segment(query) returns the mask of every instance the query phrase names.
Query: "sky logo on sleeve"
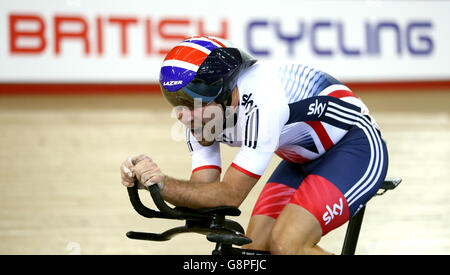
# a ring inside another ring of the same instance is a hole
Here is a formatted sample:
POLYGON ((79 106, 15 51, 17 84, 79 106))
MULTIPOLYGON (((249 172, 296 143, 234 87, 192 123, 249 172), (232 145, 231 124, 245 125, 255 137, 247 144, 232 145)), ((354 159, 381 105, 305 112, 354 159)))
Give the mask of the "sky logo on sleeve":
POLYGON ((319 103, 318 99, 316 99, 315 102, 310 104, 308 108, 309 111, 308 111, 307 115, 318 115, 318 117, 321 117, 324 112, 325 109, 327 105, 327 103, 319 103))

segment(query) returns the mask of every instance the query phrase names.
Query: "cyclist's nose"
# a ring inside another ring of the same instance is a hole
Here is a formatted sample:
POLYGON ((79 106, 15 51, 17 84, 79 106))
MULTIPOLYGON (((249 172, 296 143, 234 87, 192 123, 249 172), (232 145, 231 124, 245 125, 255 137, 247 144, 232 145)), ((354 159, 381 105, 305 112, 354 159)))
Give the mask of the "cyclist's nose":
POLYGON ((192 128, 194 121, 200 122, 201 123, 203 118, 202 117, 202 111, 201 109, 197 110, 193 110, 186 108, 180 108, 176 110, 176 116, 179 121, 185 125, 190 128, 192 128))
POLYGON ((191 122, 192 119, 193 121, 193 115, 191 111, 187 108, 177 108, 175 114, 176 114, 176 118, 182 123, 187 126, 189 126, 191 122))

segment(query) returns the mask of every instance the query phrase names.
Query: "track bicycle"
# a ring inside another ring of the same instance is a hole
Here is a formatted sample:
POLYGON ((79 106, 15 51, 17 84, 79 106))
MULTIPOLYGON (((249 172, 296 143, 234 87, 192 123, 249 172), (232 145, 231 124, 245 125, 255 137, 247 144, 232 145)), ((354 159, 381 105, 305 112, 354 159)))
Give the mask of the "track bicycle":
MULTIPOLYGON (((222 206, 210 208, 192 209, 184 207, 170 207, 163 199, 159 191, 159 187, 155 184, 149 187, 149 191, 152 199, 159 211, 154 210, 147 207, 141 202, 137 186, 138 184, 127 188, 130 201, 135 211, 145 218, 151 218, 181 220, 185 221, 185 225, 172 228, 160 233, 140 232, 130 231, 125 234, 129 239, 152 241, 167 241, 180 234, 193 232, 205 235, 207 240, 216 244, 211 255, 269 255, 270 251, 253 250, 240 248, 240 246, 251 243, 253 241, 245 235, 245 231, 241 225, 237 222, 226 217, 235 217, 240 215, 241 211, 237 208, 229 206, 222 206)), ((354 255, 356 248, 363 219, 366 206, 364 206, 349 220, 341 254, 344 255, 354 255)), ((386 178, 379 189, 377 195, 383 195, 388 191, 396 188, 401 182, 401 178, 396 177, 394 178, 386 178)))

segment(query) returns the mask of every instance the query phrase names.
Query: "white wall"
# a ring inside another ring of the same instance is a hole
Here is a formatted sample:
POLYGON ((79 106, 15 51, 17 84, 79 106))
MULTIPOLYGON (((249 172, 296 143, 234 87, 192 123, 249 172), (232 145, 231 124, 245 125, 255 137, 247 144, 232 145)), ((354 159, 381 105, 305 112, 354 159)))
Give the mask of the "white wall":
POLYGON ((160 65, 166 50, 180 41, 182 37, 204 33, 209 35, 224 36, 251 53, 260 60, 283 60, 308 64, 322 69, 344 81, 450 80, 450 1, 300 1, 296 0, 270 1, 188 1, 180 0, 162 1, 40 0, 5 0, 0 2, 0 82, 157 82, 160 65), (70 33, 77 34, 75 38, 66 37, 70 33), (32 52, 25 52, 27 47, 32 52))

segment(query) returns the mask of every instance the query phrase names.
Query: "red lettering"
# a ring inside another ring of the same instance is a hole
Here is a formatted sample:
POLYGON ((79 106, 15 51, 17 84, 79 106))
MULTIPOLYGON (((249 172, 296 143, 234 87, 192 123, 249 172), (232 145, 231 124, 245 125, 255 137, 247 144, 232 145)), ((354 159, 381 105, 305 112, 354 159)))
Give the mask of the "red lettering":
POLYGON ((9 17, 10 43, 10 54, 31 53, 41 53, 45 49, 46 45, 46 41, 44 35, 45 28, 45 24, 43 20, 40 16, 36 15, 30 15, 18 14, 12 15, 12 13, 9 17), (38 26, 37 30, 33 31, 27 30, 18 30, 17 25, 22 21, 27 21, 32 22, 38 26), (31 38, 39 42, 37 46, 20 46, 18 42, 21 38, 31 38))
POLYGON ((116 23, 119 25, 121 36, 121 51, 122 55, 126 55, 127 53, 127 27, 131 24, 135 24, 139 21, 135 18, 126 18, 112 17, 108 19, 110 23, 116 23))
POLYGON ((55 54, 58 55, 61 51, 61 41, 68 38, 71 39, 79 39, 83 42, 84 46, 84 53, 89 55, 89 41, 87 35, 88 27, 87 23, 83 18, 74 16, 54 16, 54 32, 55 38, 54 36, 55 54), (81 30, 78 32, 73 32, 63 31, 61 28, 62 25, 68 23, 77 24, 81 25, 81 30))
POLYGON ((145 22, 145 32, 146 50, 146 54, 149 55, 151 54, 152 48, 151 30, 151 23, 150 19, 146 19, 145 22))
MULTIPOLYGON (((93 17, 86 18, 81 15, 53 15, 48 18, 35 14, 11 14, 9 16, 9 45, 11 54, 39 54, 44 52, 48 44, 54 46, 55 55, 61 55, 63 45, 66 40, 73 40, 80 45, 83 53, 88 56, 92 51, 99 56, 104 56, 109 45, 104 42, 111 35, 119 39, 119 50, 122 56, 130 55, 130 27, 138 28, 143 42, 142 45, 133 45, 133 50, 141 50, 144 56, 150 57, 154 54, 161 55, 166 55, 172 46, 188 37, 193 35, 221 37, 227 39, 229 35, 229 23, 226 19, 222 19, 215 24, 210 24, 203 18, 177 17, 163 18, 156 20, 149 17, 139 18, 135 16, 119 16, 107 17, 100 15, 93 17), (52 31, 46 33, 46 20, 53 20, 52 31), (104 28, 109 25, 117 29, 117 33, 105 32, 104 28)), ((74 53, 68 51, 65 55, 73 55, 74 53)))
POLYGON ((198 22, 198 34, 201 36, 209 36, 207 35, 219 37, 226 39, 227 39, 228 35, 228 25, 226 20, 222 19, 221 24, 221 32, 220 32, 216 34, 209 33, 205 31, 205 24, 202 18, 198 22))
MULTIPOLYGON (((159 22, 158 29, 159 34, 161 38, 169 40, 180 41, 184 40, 189 35, 187 31, 183 33, 167 33, 165 29, 169 26, 173 25, 178 26, 184 26, 188 27, 190 24, 190 20, 186 19, 164 19, 159 22)), ((160 49, 159 52, 162 56, 163 55, 167 54, 170 50, 171 49, 160 49)))
POLYGON ((103 30, 102 26, 103 26, 102 22, 102 18, 101 17, 97 17, 96 21, 97 33, 97 53, 100 55, 104 54, 103 53, 103 30))

